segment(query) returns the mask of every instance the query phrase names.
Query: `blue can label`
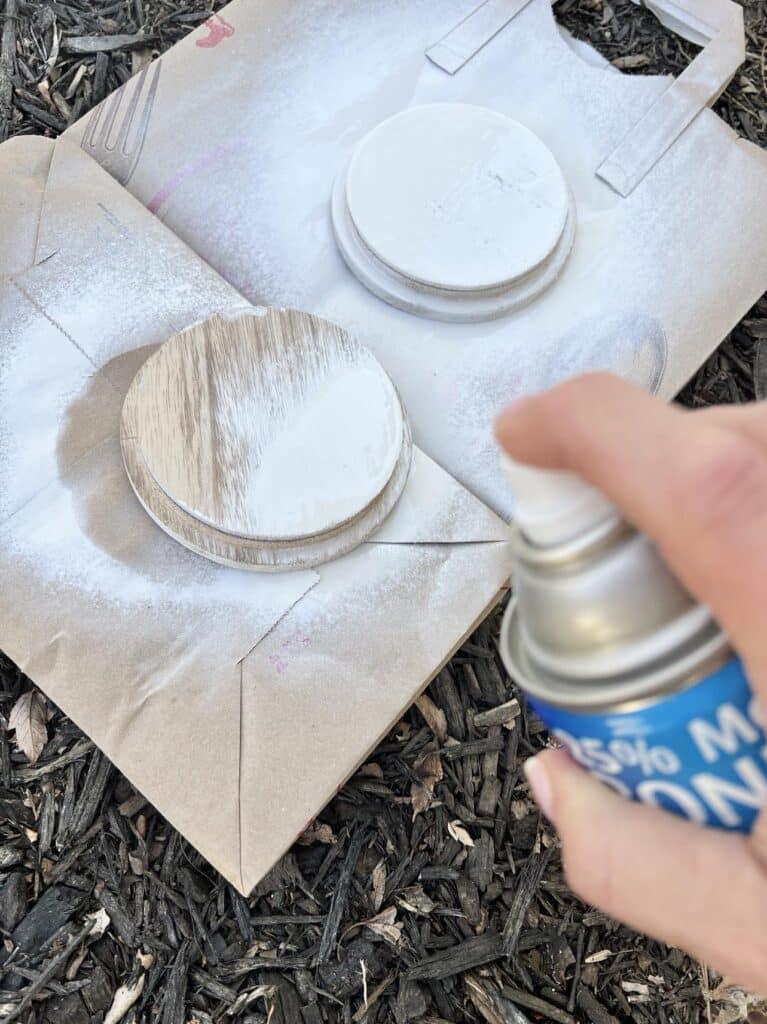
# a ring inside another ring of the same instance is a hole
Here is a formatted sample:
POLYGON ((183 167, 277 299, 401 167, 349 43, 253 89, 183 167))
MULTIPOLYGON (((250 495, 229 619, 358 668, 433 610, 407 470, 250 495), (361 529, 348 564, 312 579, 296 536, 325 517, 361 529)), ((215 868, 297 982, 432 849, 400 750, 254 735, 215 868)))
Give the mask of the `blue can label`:
POLYGON ((637 708, 612 712, 586 713, 567 711, 536 699, 528 699, 531 706, 579 762, 618 791, 646 803, 657 805, 697 822, 735 831, 748 831, 762 806, 767 805, 767 748, 760 708, 746 679, 741 662, 735 657, 715 672, 686 689, 637 708))

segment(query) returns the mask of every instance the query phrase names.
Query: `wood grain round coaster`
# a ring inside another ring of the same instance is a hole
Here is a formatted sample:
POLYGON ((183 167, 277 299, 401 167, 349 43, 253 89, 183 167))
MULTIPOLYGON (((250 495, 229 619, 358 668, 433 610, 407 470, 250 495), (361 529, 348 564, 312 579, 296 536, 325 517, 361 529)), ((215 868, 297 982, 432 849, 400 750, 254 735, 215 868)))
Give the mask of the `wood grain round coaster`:
POLYGON ((362 140, 335 185, 332 200, 333 223, 339 248, 352 271, 376 294, 400 308, 432 318, 456 321, 472 321, 495 318, 531 300, 555 280, 568 258, 575 234, 574 205, 561 169, 545 144, 529 129, 496 111, 467 104, 433 104, 406 110, 379 125, 362 140))
POLYGON ((135 492, 149 514, 180 543, 218 562, 256 569, 306 568, 339 556, 365 540, 388 515, 405 486, 412 454, 410 432, 395 387, 371 354, 337 326, 302 312, 269 310, 229 320, 218 316, 175 335, 148 359, 132 383, 123 408, 121 438, 125 466, 135 492))

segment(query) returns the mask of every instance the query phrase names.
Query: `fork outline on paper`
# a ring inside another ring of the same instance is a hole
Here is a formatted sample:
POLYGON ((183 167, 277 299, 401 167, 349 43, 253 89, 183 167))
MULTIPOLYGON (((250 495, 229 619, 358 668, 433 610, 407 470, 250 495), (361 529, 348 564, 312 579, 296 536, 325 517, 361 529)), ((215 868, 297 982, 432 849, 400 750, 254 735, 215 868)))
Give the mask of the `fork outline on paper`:
POLYGON ((162 61, 157 60, 142 69, 138 76, 121 87, 93 110, 88 121, 81 143, 81 148, 96 158, 119 183, 126 187, 135 171, 142 153, 157 92, 162 61), (124 97, 128 88, 132 89, 129 103, 123 104, 124 97), (135 120, 136 124, 135 134, 130 135, 135 120))

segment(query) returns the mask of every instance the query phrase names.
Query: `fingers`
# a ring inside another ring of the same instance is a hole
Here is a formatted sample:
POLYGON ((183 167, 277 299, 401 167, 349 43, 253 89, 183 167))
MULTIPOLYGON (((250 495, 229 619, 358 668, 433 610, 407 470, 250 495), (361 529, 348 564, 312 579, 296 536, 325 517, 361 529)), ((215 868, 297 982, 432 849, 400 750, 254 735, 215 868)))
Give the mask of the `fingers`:
MULTIPOLYGON (((571 469, 601 488, 615 500, 630 500, 635 505, 637 497, 622 489, 617 468, 625 469, 627 457, 638 460, 641 472, 650 473, 667 431, 674 430, 682 414, 620 378, 602 372, 580 375, 539 394, 518 399, 501 412, 495 421, 496 436, 503 447, 520 462, 549 467, 571 469), (641 429, 645 432, 643 449, 636 452, 632 449, 641 429)), ((644 511, 640 503, 637 513, 644 511)))
POLYGON ((581 455, 590 459, 589 452, 583 453, 583 439, 560 436, 570 421, 574 405, 585 404, 586 430, 590 429, 589 412, 592 403, 604 406, 604 414, 613 421, 615 427, 628 427, 628 440, 636 425, 643 426, 646 415, 652 417, 652 425, 657 421, 661 429, 668 417, 659 418, 652 410, 663 409, 676 419, 693 415, 695 423, 731 430, 751 439, 767 452, 767 403, 750 403, 738 406, 717 406, 694 412, 681 407, 665 404, 624 379, 604 371, 580 375, 546 392, 517 399, 498 415, 495 425, 498 439, 519 461, 557 468, 567 467, 579 472, 575 464, 581 455), (528 430, 533 421, 539 425, 537 431, 528 430), (629 416, 629 422, 624 422, 624 413, 629 416), (561 415, 553 415, 558 408, 561 415))
POLYGON ((741 434, 761 447, 767 455, 767 403, 758 403, 754 402, 741 405, 719 406, 709 407, 694 413, 696 420, 704 421, 709 425, 719 426, 741 434))
POLYGON ((541 394, 512 403, 495 422, 498 439, 515 459, 535 465, 573 470, 602 491, 623 510, 629 519, 655 539, 669 564, 693 594, 709 606, 738 649, 756 686, 767 686, 767 646, 763 642, 763 613, 767 600, 767 407, 690 413, 658 401, 622 379, 606 374, 585 374, 541 394))
POLYGON ((757 834, 751 839, 693 825, 658 809, 629 802, 580 769, 564 750, 551 750, 527 761, 528 780, 544 812, 554 822, 562 840, 565 871, 569 885, 584 899, 640 931, 687 950, 734 981, 759 992, 767 993, 767 874, 763 848, 756 849, 757 834))

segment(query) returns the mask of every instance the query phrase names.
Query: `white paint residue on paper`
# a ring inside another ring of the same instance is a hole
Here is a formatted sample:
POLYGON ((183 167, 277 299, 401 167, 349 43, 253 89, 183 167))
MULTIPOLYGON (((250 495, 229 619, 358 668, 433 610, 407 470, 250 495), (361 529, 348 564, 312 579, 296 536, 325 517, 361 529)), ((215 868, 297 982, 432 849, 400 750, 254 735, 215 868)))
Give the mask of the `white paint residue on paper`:
MULTIPOLYGON (((10 281, 0 285, 0 524, 56 476, 56 437, 67 407, 94 378, 94 367, 57 329, 50 321, 43 318, 10 281)), ((110 416, 117 417, 117 395, 107 387, 95 394, 91 414, 82 421, 80 434, 72 450, 72 458, 77 458, 110 432, 110 416)))
POLYGON ((30 578, 73 595, 87 596, 96 609, 111 605, 143 613, 152 608, 178 614, 185 608, 206 609, 211 624, 233 613, 271 617, 279 614, 284 602, 291 603, 318 579, 314 572, 277 574, 255 578, 251 573, 221 567, 184 549, 151 521, 134 497, 125 475, 116 438, 104 443, 80 461, 67 476, 47 487, 25 507, 23 519, 4 531, 2 541, 5 557, 25 566, 30 578))
MULTIPOLYGON (((549 0, 533 0, 455 76, 446 75, 424 58, 424 51, 477 5, 458 0, 362 5, 351 0, 307 0, 255 10, 239 5, 232 44, 249 54, 249 88, 242 90, 242 71, 223 45, 205 58, 218 77, 216 94, 202 95, 192 78, 191 41, 168 58, 166 80, 176 85, 157 121, 156 143, 130 184, 146 201, 196 155, 175 128, 193 111, 206 126, 206 147, 230 145, 225 160, 204 166, 164 200, 160 215, 253 301, 301 308, 334 320, 372 349, 399 389, 413 426, 414 440, 467 487, 507 515, 512 507, 497 485, 497 466, 488 456, 492 415, 514 395, 560 378, 562 345, 581 351, 574 324, 639 309, 663 325, 671 349, 664 393, 671 396, 759 293, 767 271, 762 238, 767 231, 767 177, 764 154, 741 141, 710 111, 701 112, 628 199, 622 199, 595 175, 596 169, 669 84, 667 78, 622 74, 586 61, 565 42, 554 21, 549 0), (407 108, 431 103, 465 103, 486 106, 525 125, 549 147, 572 190, 577 208, 577 239, 561 278, 532 304, 502 320, 479 325, 435 324, 392 308, 370 294, 347 269, 338 252, 328 214, 333 184, 362 138, 388 118, 407 108), (480 376, 474 371, 483 348, 493 353, 480 376), (506 388, 501 396, 496 383, 502 372, 506 388)), ((631 362, 621 339, 605 353, 605 364, 622 372, 631 362)))
POLYGON ((502 541, 509 540, 508 528, 500 518, 420 450, 415 448, 407 486, 395 508, 384 523, 369 539, 369 543, 401 543, 405 541, 429 544, 445 544, 502 541))

